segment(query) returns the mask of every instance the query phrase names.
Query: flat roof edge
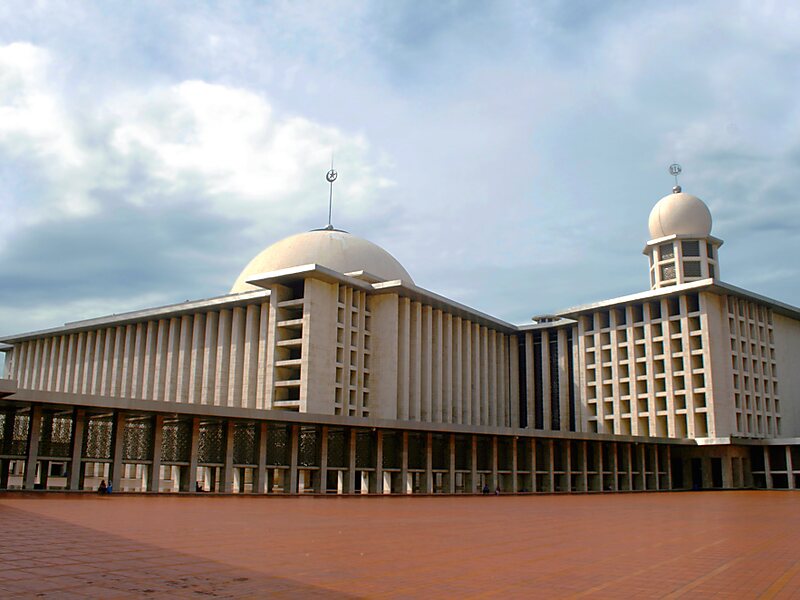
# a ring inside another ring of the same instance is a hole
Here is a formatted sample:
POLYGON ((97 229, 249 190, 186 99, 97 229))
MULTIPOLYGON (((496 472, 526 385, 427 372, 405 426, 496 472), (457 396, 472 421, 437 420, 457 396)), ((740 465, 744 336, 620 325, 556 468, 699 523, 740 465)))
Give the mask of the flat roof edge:
POLYGON ((63 326, 0 337, 0 343, 10 344, 28 340, 71 332, 91 330, 105 326, 119 326, 147 320, 166 318, 188 314, 205 309, 215 309, 246 304, 255 299, 269 297, 269 290, 255 290, 236 294, 231 294, 211 298, 116 314, 84 320, 65 323, 63 326))
POLYGON ((623 304, 638 302, 693 291, 707 291, 721 295, 730 294, 770 306, 776 312, 795 319, 800 320, 800 308, 788 304, 736 286, 714 279, 704 279, 688 283, 651 290, 572 307, 555 313, 556 316, 565 317, 570 317, 623 304))

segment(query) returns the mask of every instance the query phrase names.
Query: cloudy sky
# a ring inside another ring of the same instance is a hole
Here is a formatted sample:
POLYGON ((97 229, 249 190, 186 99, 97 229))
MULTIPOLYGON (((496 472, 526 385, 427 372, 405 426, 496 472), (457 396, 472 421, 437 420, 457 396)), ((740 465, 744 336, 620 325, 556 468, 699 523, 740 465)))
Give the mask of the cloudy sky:
POLYGON ((0 5, 0 335, 59 325, 66 321, 224 294, 252 256, 281 237, 326 224, 328 191, 324 176, 334 149, 340 177, 335 190, 334 225, 381 244, 403 263, 417 284, 513 322, 572 305, 647 289, 646 222, 651 206, 673 186, 666 167, 676 160, 683 165, 682 186, 711 205, 715 235, 727 241, 720 256, 725 281, 800 305, 800 9, 792 2, 583 2, 301 2, 76 2, 5 0, 0 5))

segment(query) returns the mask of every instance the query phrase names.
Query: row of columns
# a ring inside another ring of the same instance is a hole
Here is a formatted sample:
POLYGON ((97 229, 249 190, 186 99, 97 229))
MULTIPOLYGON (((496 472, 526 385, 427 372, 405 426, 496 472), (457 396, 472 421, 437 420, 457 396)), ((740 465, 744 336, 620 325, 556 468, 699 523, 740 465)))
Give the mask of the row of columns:
MULTIPOLYGON (((369 489, 370 493, 412 492, 412 473, 418 473, 420 491, 434 493, 435 472, 444 474, 443 489, 453 494, 456 490, 457 471, 461 473, 471 489, 462 489, 466 493, 478 491, 479 476, 493 489, 500 486, 501 478, 511 481, 502 492, 537 491, 616 491, 630 489, 672 489, 670 446, 607 442, 530 438, 524 447, 529 454, 523 461, 519 455, 518 438, 510 438, 511 469, 499 469, 499 436, 491 436, 488 469, 478 469, 478 434, 470 434, 470 469, 456 470, 456 434, 447 434, 449 461, 446 470, 433 470, 433 433, 425 432, 425 469, 409 469, 409 431, 397 431, 402 442, 400 469, 383 469, 384 431, 376 430, 374 465, 368 468, 356 468, 356 427, 348 437, 346 468, 328 469, 328 426, 320 426, 318 467, 298 466, 300 425, 290 425, 290 446, 288 470, 288 493, 298 493, 299 472, 304 469, 316 471, 315 493, 326 493, 329 469, 344 472, 340 490, 345 493, 356 493, 358 471, 372 473, 369 489), (384 477, 385 471, 400 474, 400 489, 390 490, 391 482, 384 477), (537 440, 547 455, 547 464, 537 470, 537 440), (594 447, 594 470, 588 470, 588 444, 594 447), (556 450, 561 456, 561 469, 556 471, 556 450), (621 444, 624 466, 619 464, 618 448, 621 444), (611 464, 604 464, 604 453, 611 457, 611 464), (521 470, 519 464, 529 464, 531 469, 521 470), (520 474, 531 485, 520 484, 520 474), (652 470, 644 472, 648 462, 652 470), (537 475, 543 484, 537 486, 537 475)), ((74 408, 72 438, 67 475, 67 488, 73 490, 83 489, 84 460, 81 449, 88 415, 85 409, 74 408)), ((86 462, 110 462, 109 479, 115 489, 120 490, 124 461, 124 431, 127 414, 117 410, 114 414, 110 460, 86 459, 86 462)), ((34 404, 31 409, 23 489, 35 488, 43 407, 34 404)), ((253 491, 258 494, 271 490, 270 468, 267 464, 268 422, 259 422, 257 426, 258 464, 253 466, 253 491)), ((197 482, 200 418, 192 417, 190 461, 181 468, 181 491, 195 491, 197 482)), ((158 492, 160 488, 161 453, 164 416, 154 415, 153 448, 146 491, 158 492)), ((224 453, 219 491, 229 493, 234 491, 234 420, 227 420, 224 453)), ((4 460, 0 480, 0 488, 8 486, 8 460, 4 460)), ((48 456, 43 458, 41 483, 46 484, 48 456)))

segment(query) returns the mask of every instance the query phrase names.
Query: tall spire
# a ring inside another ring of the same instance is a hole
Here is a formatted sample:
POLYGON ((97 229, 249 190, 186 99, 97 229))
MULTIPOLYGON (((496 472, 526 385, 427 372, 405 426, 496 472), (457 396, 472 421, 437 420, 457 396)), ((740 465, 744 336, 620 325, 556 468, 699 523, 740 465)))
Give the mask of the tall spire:
POLYGON ((337 171, 334 168, 333 154, 332 152, 331 163, 331 168, 326 175, 326 179, 330 185, 329 200, 328 223, 325 229, 329 230, 333 230, 334 228, 332 224, 332 202, 333 182, 337 179, 338 175, 337 171))

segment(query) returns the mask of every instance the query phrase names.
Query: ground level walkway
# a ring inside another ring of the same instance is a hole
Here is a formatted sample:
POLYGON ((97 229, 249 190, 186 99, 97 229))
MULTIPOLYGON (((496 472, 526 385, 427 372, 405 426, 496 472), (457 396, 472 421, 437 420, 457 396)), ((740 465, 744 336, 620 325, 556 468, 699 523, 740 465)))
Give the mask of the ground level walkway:
POLYGON ((312 497, 218 496, 58 495, 9 493, 0 496, 0 597, 84 598, 368 597, 373 598, 445 597, 742 598, 800 598, 800 492, 732 491, 593 495, 420 497, 312 497))

